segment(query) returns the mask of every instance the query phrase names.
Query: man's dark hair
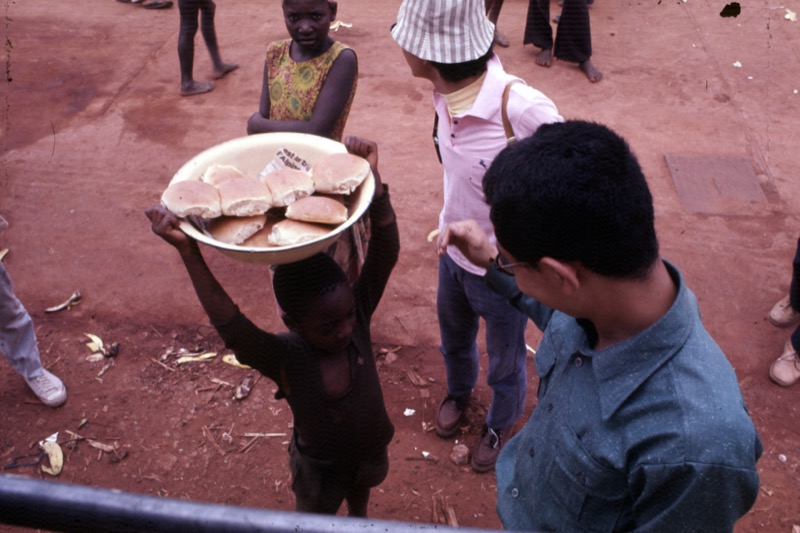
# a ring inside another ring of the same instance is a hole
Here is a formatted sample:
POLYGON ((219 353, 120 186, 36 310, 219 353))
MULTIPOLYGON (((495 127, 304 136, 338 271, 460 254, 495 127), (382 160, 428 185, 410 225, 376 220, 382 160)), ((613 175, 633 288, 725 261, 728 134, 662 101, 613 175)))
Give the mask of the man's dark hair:
POLYGON ((450 64, 431 61, 431 65, 435 67, 445 81, 453 83, 458 82, 475 75, 479 75, 486 71, 488 61, 492 58, 494 54, 492 45, 485 54, 478 58, 470 61, 450 64))
POLYGON ((624 139, 603 125, 578 120, 543 125, 531 136, 505 149, 497 156, 484 177, 483 187, 498 242, 517 260, 535 265, 545 256, 564 261, 579 261, 588 269, 599 274, 619 278, 636 278, 645 276, 658 258, 658 244, 655 232, 652 196, 637 160, 624 139))
POLYGON ((295 262, 276 266, 273 273, 273 289, 278 304, 284 313, 291 319, 295 321, 303 320, 309 309, 321 296, 333 290, 341 284, 347 284, 347 278, 340 266, 330 257, 322 252, 305 259, 295 262))

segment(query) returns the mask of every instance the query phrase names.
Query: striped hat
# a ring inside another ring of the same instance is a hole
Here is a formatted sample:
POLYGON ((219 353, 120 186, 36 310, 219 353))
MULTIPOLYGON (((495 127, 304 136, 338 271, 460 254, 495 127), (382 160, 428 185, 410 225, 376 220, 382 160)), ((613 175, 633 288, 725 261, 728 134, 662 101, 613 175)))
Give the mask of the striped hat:
POLYGON ((399 10, 397 21, 392 30, 392 36, 403 49, 420 59, 447 64, 461 63, 477 59, 488 51, 493 41, 494 26, 486 17, 485 0, 404 0, 399 10))

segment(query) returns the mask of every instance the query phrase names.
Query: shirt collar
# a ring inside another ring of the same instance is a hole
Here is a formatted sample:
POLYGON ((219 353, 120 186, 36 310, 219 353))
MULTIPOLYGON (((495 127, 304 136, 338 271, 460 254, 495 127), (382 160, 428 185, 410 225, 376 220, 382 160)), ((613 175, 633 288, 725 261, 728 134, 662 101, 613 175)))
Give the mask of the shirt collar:
MULTIPOLYGON (((499 59, 496 54, 487 62, 487 69, 479 92, 472 106, 462 116, 473 116, 487 120, 491 119, 493 115, 498 114, 506 84, 511 77, 505 72, 499 59)), ((444 96, 439 93, 435 93, 441 98, 444 103, 444 96)))
POLYGON ((693 328, 700 321, 696 300, 692 292, 686 287, 682 276, 678 269, 668 262, 664 261, 665 266, 678 288, 678 293, 670 309, 654 324, 636 335, 600 352, 586 349, 586 356, 592 356, 592 367, 597 383, 603 419, 608 420, 631 394, 653 374, 676 354, 686 342, 693 328))

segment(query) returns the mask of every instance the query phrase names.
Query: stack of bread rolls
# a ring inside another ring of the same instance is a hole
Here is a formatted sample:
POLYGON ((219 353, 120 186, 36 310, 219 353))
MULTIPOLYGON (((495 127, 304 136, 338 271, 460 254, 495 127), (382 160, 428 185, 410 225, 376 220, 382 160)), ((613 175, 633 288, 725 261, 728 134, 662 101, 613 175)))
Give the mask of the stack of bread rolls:
POLYGON ((347 197, 362 184, 370 172, 369 163, 363 158, 347 153, 337 153, 324 156, 313 165, 309 173, 287 168, 271 171, 261 181, 257 177, 245 176, 236 166, 216 164, 206 169, 199 179, 174 182, 163 192, 161 199, 163 205, 178 217, 196 216, 208 220, 208 230, 215 239, 225 243, 245 246, 268 247, 297 245, 323 237, 348 219, 347 197))

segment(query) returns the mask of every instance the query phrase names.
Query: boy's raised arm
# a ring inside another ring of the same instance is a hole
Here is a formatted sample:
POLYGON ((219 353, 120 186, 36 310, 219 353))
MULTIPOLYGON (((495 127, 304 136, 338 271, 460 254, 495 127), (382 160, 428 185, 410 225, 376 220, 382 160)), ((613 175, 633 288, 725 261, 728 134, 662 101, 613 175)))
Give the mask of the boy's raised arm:
POLYGON ((179 229, 179 219, 164 207, 159 205, 148 208, 145 213, 150 220, 153 232, 177 249, 186 268, 195 289, 197 295, 213 326, 227 324, 237 316, 238 308, 216 279, 208 267, 201 253, 196 241, 188 236, 179 229))

